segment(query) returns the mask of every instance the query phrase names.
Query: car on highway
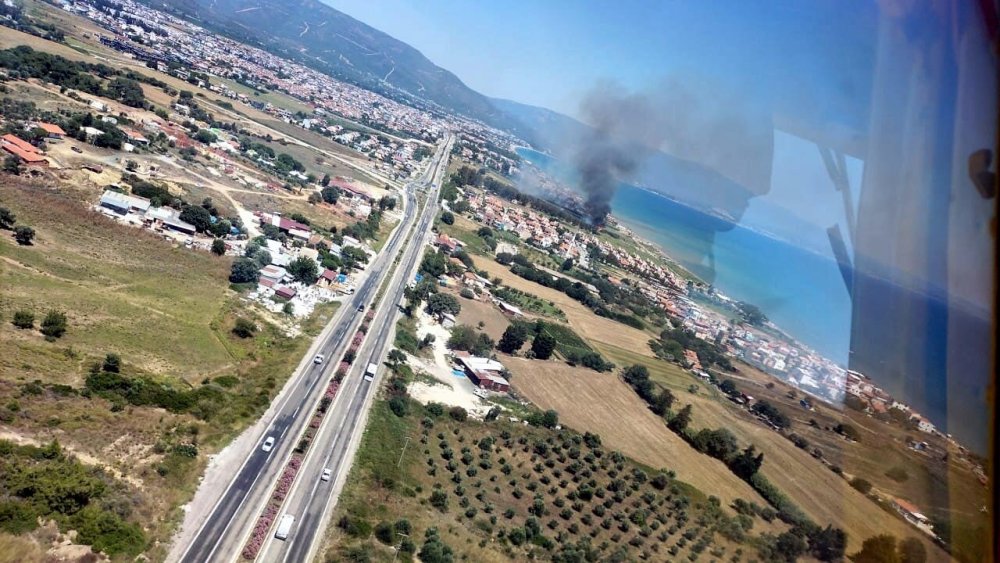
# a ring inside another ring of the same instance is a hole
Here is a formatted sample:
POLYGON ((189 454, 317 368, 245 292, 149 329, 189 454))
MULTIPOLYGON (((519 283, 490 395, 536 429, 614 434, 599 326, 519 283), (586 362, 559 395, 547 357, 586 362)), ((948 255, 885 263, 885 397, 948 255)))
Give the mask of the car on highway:
POLYGON ((322 364, 325 360, 325 358, 323 354, 317 354, 314 358, 314 363, 317 364, 322 364))
POLYGON ((272 436, 268 436, 262 445, 261 449, 265 452, 270 452, 273 448, 276 439, 272 436))
POLYGON ((364 304, 360 304, 357 309, 358 312, 363 312, 365 308, 365 306, 364 304))
POLYGON ((324 468, 320 479, 325 482, 330 480, 332 472, 329 468, 324 468))
POLYGON ((294 516, 286 513, 282 517, 275 533, 275 538, 282 540, 287 539, 295 520, 294 516))

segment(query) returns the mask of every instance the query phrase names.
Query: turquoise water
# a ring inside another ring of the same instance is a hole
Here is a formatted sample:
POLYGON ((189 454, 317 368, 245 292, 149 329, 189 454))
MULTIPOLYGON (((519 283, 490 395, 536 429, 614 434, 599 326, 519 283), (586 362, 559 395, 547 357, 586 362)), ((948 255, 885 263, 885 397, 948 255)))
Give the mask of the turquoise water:
MULTIPOLYGON (((784 331, 832 360, 847 363, 850 339, 851 304, 836 262, 831 259, 707 214, 668 198, 634 186, 621 184, 612 201, 613 215, 642 237, 660 246, 668 255, 700 278, 712 284, 732 298, 755 304, 784 331)), ((528 149, 519 149, 518 154, 540 167, 566 180, 568 172, 548 156, 528 149)))

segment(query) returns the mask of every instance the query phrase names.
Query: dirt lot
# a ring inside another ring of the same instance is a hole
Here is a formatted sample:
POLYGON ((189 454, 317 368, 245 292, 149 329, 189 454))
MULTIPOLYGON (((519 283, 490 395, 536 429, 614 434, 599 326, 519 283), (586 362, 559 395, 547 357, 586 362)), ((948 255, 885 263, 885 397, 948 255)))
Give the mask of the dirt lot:
POLYGON ((555 409, 559 414, 561 422, 579 431, 588 431, 600 434, 605 444, 651 467, 673 469, 680 480, 687 482, 709 495, 718 496, 726 505, 739 497, 763 505, 765 501, 744 482, 736 477, 720 462, 695 451, 666 427, 661 419, 649 411, 631 389, 612 374, 601 374, 585 368, 575 368, 556 361, 543 362, 505 356, 504 363, 514 375, 512 382, 515 390, 543 409, 555 409))
POLYGON ((593 342, 603 342, 629 350, 633 350, 647 357, 654 357, 646 342, 652 337, 642 331, 596 315, 592 311, 563 293, 526 280, 513 274, 504 266, 488 258, 476 256, 474 259, 476 267, 487 271, 490 278, 500 277, 505 285, 527 292, 554 303, 565 312, 569 325, 583 337, 593 342))

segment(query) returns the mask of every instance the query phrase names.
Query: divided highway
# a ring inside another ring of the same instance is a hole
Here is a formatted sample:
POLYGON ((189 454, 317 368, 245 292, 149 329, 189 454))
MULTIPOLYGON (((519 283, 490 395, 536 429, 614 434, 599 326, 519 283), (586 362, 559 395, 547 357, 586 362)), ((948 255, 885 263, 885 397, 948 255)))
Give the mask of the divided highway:
MULTIPOLYGON (((313 489, 323 467, 333 468, 335 477, 322 485, 329 487, 309 497, 332 499, 334 487, 341 487, 352 459, 371 397, 379 381, 363 382, 360 371, 377 350, 376 362, 380 363, 393 328, 397 303, 401 300, 406 281, 417 262, 436 210, 436 195, 451 146, 450 137, 439 147, 421 181, 408 183, 404 191, 403 217, 382 251, 370 266, 366 279, 352 296, 344 302, 278 398, 278 406, 269 410, 270 422, 180 558, 185 563, 230 562, 236 560, 299 436, 333 374, 339 360, 364 317, 358 308, 367 308, 388 274, 393 274, 383 302, 370 326, 369 335, 350 373, 345 379, 299 472, 293 492, 286 501, 283 513, 313 489), (416 228, 412 229, 418 210, 416 190, 429 186, 427 202, 416 228), (274 438, 273 450, 265 452, 261 446, 267 438, 274 438), (319 365, 310 360, 317 354, 323 354, 327 360, 319 365), (402 247, 403 253, 397 269, 393 267, 402 247)), ((295 547, 296 556, 282 555, 275 560, 304 561, 306 552, 311 552, 327 507, 314 501, 306 510, 307 517, 301 523, 298 517, 290 538, 299 538, 289 543, 276 542, 286 548, 295 547)), ((270 557, 269 544, 265 544, 261 556, 270 557)))
POLYGON ((321 545, 330 515, 349 472, 358 445, 362 436, 368 412, 385 370, 382 365, 392 342, 395 325, 406 284, 415 274, 437 210, 437 194, 444 171, 444 160, 432 177, 426 204, 411 238, 392 277, 354 366, 342 383, 337 398, 324 419, 324 424, 300 469, 298 479, 285 502, 282 513, 294 516, 295 520, 288 538, 282 542, 271 535, 265 542, 259 560, 266 562, 299 562, 312 561, 321 545), (373 382, 364 381, 363 373, 369 361, 381 366, 373 382), (333 474, 329 482, 320 480, 325 468, 333 474))

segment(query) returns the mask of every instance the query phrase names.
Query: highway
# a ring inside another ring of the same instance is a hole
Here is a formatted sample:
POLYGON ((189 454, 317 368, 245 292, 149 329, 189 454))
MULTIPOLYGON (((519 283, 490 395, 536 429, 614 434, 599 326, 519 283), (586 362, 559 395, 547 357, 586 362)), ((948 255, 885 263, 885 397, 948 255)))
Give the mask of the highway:
POLYGON ((411 240, 404 252, 374 319, 368 337, 359 352, 357 362, 343 382, 336 401, 332 406, 299 472, 300 476, 285 502, 282 513, 294 515, 295 522, 289 537, 283 541, 270 536, 265 542, 258 560, 266 562, 301 562, 314 560, 321 545, 330 515, 348 474, 365 426, 367 414, 385 371, 382 364, 391 345, 395 326, 407 281, 414 277, 437 210, 437 193, 446 166, 440 166, 440 172, 433 175, 427 201, 411 240), (363 373, 368 362, 380 364, 378 375, 373 382, 363 381, 363 373), (319 478, 327 467, 332 473, 331 481, 325 482, 319 478))
MULTIPOLYGON (((407 244, 400 264, 411 266, 419 258, 425 234, 408 239, 418 211, 417 188, 430 184, 438 187, 451 146, 450 137, 439 148, 420 181, 407 184, 404 190, 403 218, 380 253, 368 267, 367 276, 353 296, 345 300, 335 315, 306 356, 278 399, 278 406, 267 411, 271 420, 211 511, 202 522, 194 538, 178 560, 187 563, 229 562, 237 559, 273 487, 311 415, 364 316, 358 309, 370 305, 387 273, 396 272, 388 289, 389 303, 399 302, 405 281, 393 266, 400 249, 407 244), (270 436, 276 440, 271 452, 262 451, 261 445, 270 436), (312 363, 311 359, 321 352, 328 360, 321 364, 312 363)), ((322 431, 344 423, 356 427, 367 404, 356 405, 355 396, 368 397, 372 384, 366 382, 362 393, 357 393, 361 378, 354 368, 344 381, 324 420, 322 431)), ((372 342, 378 340, 384 346, 393 327, 384 310, 379 310, 370 326, 369 337, 354 363, 363 371, 372 342)), ((315 452, 325 449, 324 434, 319 432, 295 483, 312 480, 310 461, 318 457, 315 452)), ((415 233, 426 233, 432 224, 436 197, 431 195, 415 233)), ((331 462, 338 468, 349 467, 350 459, 341 445, 341 455, 331 462)), ((337 436, 346 445, 351 437, 337 436)))

